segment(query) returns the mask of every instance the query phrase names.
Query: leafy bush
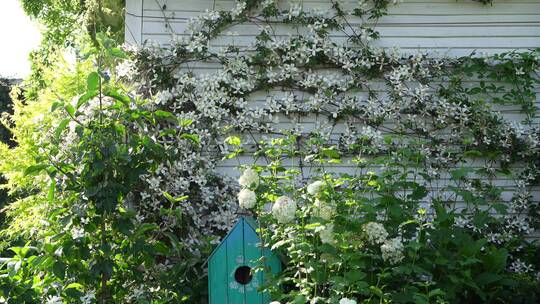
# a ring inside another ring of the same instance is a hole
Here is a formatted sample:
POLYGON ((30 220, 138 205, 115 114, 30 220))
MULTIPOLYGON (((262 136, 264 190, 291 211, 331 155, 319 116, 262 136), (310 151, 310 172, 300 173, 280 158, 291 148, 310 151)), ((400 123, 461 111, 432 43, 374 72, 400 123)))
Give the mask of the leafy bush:
MULTIPOLYGON (((5 113, 7 114, 12 113, 12 103, 10 93, 12 85, 11 80, 2 78, 0 76, 0 113, 5 113)), ((11 133, 4 126, 0 124, 0 141, 9 145, 13 145, 14 144, 11 138, 11 133)), ((4 207, 7 200, 7 191, 4 189, 0 189, 0 228, 5 221, 3 212, 1 211, 4 207)), ((4 178, 0 175, 0 185, 3 185, 5 182, 4 178)))
MULTIPOLYGON (((121 50, 111 47, 112 41, 101 37, 99 49, 88 51, 89 60, 93 60, 96 70, 88 73, 82 87, 71 88, 51 102, 47 97, 44 101, 50 108, 50 112, 40 111, 40 120, 24 121, 25 114, 16 112, 13 118, 17 123, 13 133, 17 136, 30 127, 34 129, 36 122, 45 132, 39 134, 39 139, 26 144, 24 139, 17 148, 27 152, 36 151, 25 156, 29 164, 22 172, 15 172, 11 162, 21 164, 21 159, 4 160, 3 164, 12 174, 10 181, 18 186, 14 190, 38 189, 10 206, 10 217, 19 218, 4 233, 13 237, 25 236, 33 246, 13 247, 14 258, 0 270, 3 274, 0 278, 0 297, 9 303, 42 303, 43 298, 50 302, 60 301, 93 302, 139 303, 148 296, 156 303, 181 302, 189 298, 182 289, 186 281, 178 280, 178 272, 189 273, 193 263, 201 263, 190 255, 167 268, 167 273, 154 270, 157 261, 170 259, 186 253, 174 234, 158 232, 158 225, 137 217, 133 189, 140 186, 142 176, 155 170, 158 165, 167 159, 169 152, 149 136, 146 130, 168 115, 164 112, 151 111, 146 107, 147 101, 129 97, 107 72, 106 63, 114 62, 116 57, 124 57, 121 50), (19 212, 36 212, 37 223, 31 224, 19 212), (38 231, 38 239, 26 230, 26 236, 16 229, 32 226, 38 231), (156 283, 155 291, 146 296, 151 281, 156 283), (29 199, 35 200, 28 206, 20 205, 26 203, 29 199), (82 94, 69 96, 77 92, 82 94)), ((170 206, 163 206, 160 212, 175 216, 174 209, 184 198, 171 198, 170 206)), ((17 110, 28 110, 28 106, 19 106, 17 110)), ((80 75, 69 74, 79 80, 80 75)))
MULTIPOLYGON (((487 236, 486 229, 496 230, 504 227, 508 212, 501 206, 472 191, 455 187, 465 177, 455 171, 448 189, 464 199, 462 207, 456 208, 456 201, 440 195, 430 197, 430 181, 422 165, 423 157, 408 148, 396 148, 387 156, 357 158, 352 174, 331 172, 330 166, 341 160, 337 151, 321 149, 319 153, 307 155, 298 152, 295 147, 296 137, 273 140, 258 152, 269 162, 264 166, 256 165, 244 171, 240 181, 251 175, 243 191, 256 193, 249 199, 257 203, 247 206, 254 211, 263 227, 261 231, 266 245, 286 256, 286 267, 284 272, 269 283, 267 288, 283 303, 337 303, 341 298, 353 299, 359 303, 536 303, 539 298, 538 290, 539 284, 534 274, 511 268, 510 261, 519 260, 537 264, 540 250, 521 236, 514 236, 507 240, 493 240, 487 236), (301 168, 285 166, 286 158, 307 156, 312 161, 301 168), (310 180, 306 181, 302 176, 311 171, 310 180)), ((241 205, 246 196, 239 196, 241 205)))

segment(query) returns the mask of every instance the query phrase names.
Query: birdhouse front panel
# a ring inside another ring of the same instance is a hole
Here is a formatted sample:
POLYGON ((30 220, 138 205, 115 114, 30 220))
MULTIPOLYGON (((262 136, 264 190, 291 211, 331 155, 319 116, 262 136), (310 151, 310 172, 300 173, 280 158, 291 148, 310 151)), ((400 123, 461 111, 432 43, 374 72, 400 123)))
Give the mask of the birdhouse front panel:
POLYGON ((260 271, 255 272, 254 269, 259 266, 262 261, 265 267, 268 267, 272 273, 278 273, 281 269, 281 261, 270 250, 261 248, 261 241, 256 231, 255 225, 254 221, 248 218, 242 217, 212 254, 209 261, 209 290, 210 304, 237 304, 244 303, 249 304, 270 303, 269 295, 260 292, 258 290, 264 281, 264 273, 260 271), (264 259, 260 260, 263 255, 264 259))

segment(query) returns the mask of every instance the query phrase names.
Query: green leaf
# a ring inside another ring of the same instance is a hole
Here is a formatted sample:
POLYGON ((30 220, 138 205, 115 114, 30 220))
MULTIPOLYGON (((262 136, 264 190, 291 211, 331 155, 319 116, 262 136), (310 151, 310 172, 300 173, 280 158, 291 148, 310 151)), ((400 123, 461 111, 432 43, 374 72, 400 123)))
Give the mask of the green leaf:
POLYGON ((172 245, 173 245, 173 248, 178 248, 182 247, 182 245, 177 236, 170 232, 164 232, 164 236, 165 234, 169 239, 170 240, 172 245))
POLYGON ((309 230, 313 230, 317 228, 318 227, 322 226, 322 224, 318 222, 313 222, 315 223, 311 223, 304 226, 305 229, 309 230))
POLYGON ((63 103, 59 101, 54 101, 56 102, 53 102, 51 107, 50 112, 53 112, 61 106, 63 105, 63 103))
POLYGON ((162 255, 166 256, 168 255, 170 251, 169 248, 162 242, 158 241, 153 245, 155 252, 156 252, 162 255))
POLYGON ((502 279, 503 278, 502 276, 495 273, 487 272, 485 272, 475 277, 474 281, 480 286, 482 287, 496 282, 502 279))
POLYGON ((241 145, 241 139, 237 136, 230 136, 225 139, 225 143, 230 144, 228 145, 239 146, 241 145))
POLYGON ((141 235, 144 233, 148 231, 154 231, 159 229, 159 227, 155 224, 147 223, 143 223, 137 228, 137 232, 135 232, 139 235, 141 235))
POLYGON ((80 96, 77 102, 76 108, 79 109, 82 105, 86 104, 89 100, 97 96, 98 95, 98 91, 96 90, 94 91, 89 91, 84 94, 80 96))
POLYGON ((127 59, 128 57, 124 51, 121 49, 116 47, 114 48, 109 49, 110 53, 112 56, 124 59, 127 59))
POLYGON ((164 197, 172 203, 177 203, 185 200, 189 198, 188 196, 174 197, 170 194, 167 192, 163 192, 164 197))
POLYGON ((183 139, 187 139, 192 141, 197 144, 201 143, 200 142, 200 139, 198 135, 194 134, 192 134, 184 133, 183 135, 182 133, 180 137, 183 139))
POLYGON ((500 214, 506 214, 509 207, 507 204, 501 203, 496 203, 491 206, 500 214))
POLYGON ((83 285, 79 283, 71 283, 69 284, 65 287, 66 291, 68 289, 75 289, 81 291, 83 291, 83 285))
POLYGON ((15 253, 15 254, 18 258, 23 259, 25 258, 30 250, 30 248, 28 247, 12 247, 8 249, 10 250, 15 253))
POLYGON ((504 270, 507 262, 508 255, 508 251, 504 248, 499 249, 493 248, 488 254, 488 255, 483 258, 486 269, 495 273, 496 273, 500 272, 504 270))
POLYGON ((24 175, 36 174, 48 167, 48 165, 46 164, 36 164, 38 165, 34 165, 30 166, 24 170, 24 175))
POLYGON ((244 149, 236 149, 236 150, 230 153, 223 157, 225 158, 222 159, 226 160, 224 159, 231 159, 237 156, 244 151, 242 150, 244 149))
POLYGON ((65 108, 65 110, 70 114, 68 115, 75 116, 75 108, 70 104, 66 104, 64 108, 65 108))
POLYGON ((103 92, 104 95, 112 98, 119 101, 126 106, 128 106, 131 101, 131 98, 128 96, 121 93, 114 89, 110 88, 106 88, 103 92))
POLYGON ((53 178, 50 183, 48 192, 47 197, 48 201, 51 203, 53 202, 55 194, 56 184, 56 180, 53 178))
POLYGON ((352 270, 354 271, 349 271, 345 273, 345 277, 346 277, 348 281, 352 282, 356 282, 361 280, 365 278, 366 276, 366 274, 365 273, 358 270, 352 270))
POLYGON ((86 89, 89 91, 95 91, 99 90, 99 75, 97 72, 93 72, 87 75, 89 76, 86 79, 86 89))
POLYGON ((473 171, 473 169, 469 167, 465 167, 450 171, 451 175, 453 180, 460 180, 465 177, 471 172, 473 171))
POLYGON ((65 275, 66 266, 63 262, 59 261, 56 261, 53 265, 53 271, 54 275, 60 278, 60 279, 64 279, 65 275))
POLYGON ((416 187, 415 187, 413 191, 408 197, 413 200, 419 200, 425 197, 426 197, 429 192, 425 186, 420 185, 416 187))
POLYGON ((154 115, 159 118, 169 118, 174 117, 174 115, 173 113, 161 110, 158 110, 154 112, 154 115))
POLYGON ((54 134, 56 139, 58 139, 63 131, 64 131, 68 124, 69 124, 70 120, 71 119, 67 118, 63 120, 62 120, 56 129, 54 134))
POLYGON ((440 289, 435 289, 433 290, 428 293, 428 297, 431 298, 437 296, 444 296, 445 294, 445 292, 440 289))
POLYGON ((99 89, 99 85, 100 77, 98 73, 97 72, 93 72, 89 74, 87 78, 87 90, 90 91, 98 91, 99 89))
POLYGON ((322 149, 321 152, 322 155, 333 159, 339 159, 340 157, 340 156, 339 152, 334 149, 328 148, 324 148, 326 149, 322 149))
POLYGON ((187 119, 183 118, 185 119, 180 119, 180 121, 179 122, 182 127, 186 127, 192 124, 193 122, 193 120, 191 119, 187 119))

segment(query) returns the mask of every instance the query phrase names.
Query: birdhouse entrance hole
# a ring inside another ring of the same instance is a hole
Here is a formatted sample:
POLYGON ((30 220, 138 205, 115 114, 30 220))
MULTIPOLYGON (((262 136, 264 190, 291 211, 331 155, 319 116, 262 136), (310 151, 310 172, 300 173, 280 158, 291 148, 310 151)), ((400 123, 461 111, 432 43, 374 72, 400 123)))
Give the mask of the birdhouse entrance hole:
POLYGON ((270 295, 259 288, 265 284, 266 276, 271 274, 276 275, 281 271, 281 260, 268 248, 261 247, 262 241, 256 231, 259 226, 252 218, 242 216, 210 256, 208 262, 209 304, 267 304, 271 302, 270 295), (271 272, 254 271, 263 267, 271 272))
POLYGON ((237 282, 243 285, 246 285, 251 282, 252 279, 251 268, 247 266, 241 266, 236 269, 234 276, 236 281, 237 282))

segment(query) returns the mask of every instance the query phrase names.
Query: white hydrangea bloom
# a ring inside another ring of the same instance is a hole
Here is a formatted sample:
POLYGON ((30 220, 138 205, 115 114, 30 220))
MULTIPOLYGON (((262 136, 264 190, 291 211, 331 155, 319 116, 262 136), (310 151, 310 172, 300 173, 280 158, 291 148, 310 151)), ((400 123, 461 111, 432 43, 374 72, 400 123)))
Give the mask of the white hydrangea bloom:
POLYGON ((378 244, 383 243, 386 239, 388 235, 388 233, 383 225, 379 223, 374 222, 370 222, 366 224, 365 224, 363 228, 364 231, 369 242, 373 244, 378 244))
POLYGON ((244 188, 239 192, 237 197, 238 197, 239 206, 242 208, 246 209, 250 209, 254 207, 256 203, 256 195, 254 191, 247 189, 244 188))
POLYGON ((322 181, 315 181, 307 186, 307 191, 309 194, 314 196, 320 193, 324 187, 325 185, 326 184, 322 181))
POLYGON ((327 224, 329 225, 322 226, 321 229, 318 229, 319 236, 321 240, 322 243, 328 244, 332 244, 335 242, 334 235, 334 225, 332 224, 327 224))
POLYGON ((322 218, 326 220, 329 220, 334 216, 335 212, 335 206, 332 205, 324 201, 317 199, 316 198, 314 205, 314 209, 315 215, 322 218))
POLYGON ((381 244, 381 250, 382 256, 384 260, 390 262, 391 264, 395 264, 399 262, 404 259, 403 250, 403 245, 400 238, 394 238, 392 239, 386 240, 382 246, 381 244))
POLYGON ((277 198, 272 208, 272 213, 273 215, 279 223, 286 223, 290 222, 295 218, 295 214, 297 207, 296 202, 290 198, 286 196, 282 196, 277 198))
POLYGON ((250 168, 247 168, 243 173, 238 180, 239 184, 244 187, 257 186, 259 185, 259 176, 256 171, 250 168))
POLYGON ((268 304, 282 304, 278 301, 273 301, 268 304))
POLYGON ((347 298, 342 298, 341 300, 340 298, 339 304, 357 304, 357 302, 355 300, 347 298))

